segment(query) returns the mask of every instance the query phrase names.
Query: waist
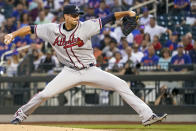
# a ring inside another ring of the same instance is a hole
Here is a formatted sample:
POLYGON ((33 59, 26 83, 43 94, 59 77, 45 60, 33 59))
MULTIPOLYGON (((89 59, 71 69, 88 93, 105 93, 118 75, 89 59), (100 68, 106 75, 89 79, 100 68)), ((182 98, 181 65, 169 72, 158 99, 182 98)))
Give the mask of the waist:
POLYGON ((79 70, 78 71, 80 70, 87 69, 87 68, 95 66, 95 64, 93 63, 89 63, 91 64, 87 64, 87 65, 80 68, 76 66, 67 65, 63 65, 65 66, 75 70, 79 70))

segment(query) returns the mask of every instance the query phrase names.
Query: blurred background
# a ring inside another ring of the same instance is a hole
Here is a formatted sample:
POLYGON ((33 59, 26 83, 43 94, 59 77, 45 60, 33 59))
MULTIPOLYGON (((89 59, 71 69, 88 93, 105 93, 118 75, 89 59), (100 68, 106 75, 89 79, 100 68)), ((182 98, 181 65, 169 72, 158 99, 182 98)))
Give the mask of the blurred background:
MULTIPOLYGON (((79 18, 83 21, 100 17, 104 17, 114 12, 131 10, 136 11, 140 18, 138 27, 127 37, 123 36, 121 28, 122 23, 120 20, 106 25, 99 34, 92 38, 92 43, 95 57, 97 61, 97 67, 114 74, 125 80, 130 85, 130 89, 156 112, 166 112, 175 116, 167 121, 196 122, 196 26, 196 0, 0 0, 0 114, 13 114, 19 106, 25 104, 34 95, 43 89, 50 80, 62 70, 63 66, 57 59, 55 53, 50 44, 38 38, 33 34, 22 37, 16 37, 10 45, 4 45, 3 40, 3 36, 27 25, 50 23, 50 22, 59 23, 64 22, 63 13, 63 6, 69 4, 76 4, 86 13, 79 18), (184 115, 184 118, 179 119, 179 115, 184 115)), ((106 91, 83 85, 79 85, 52 98, 42 105, 34 114, 71 114, 75 115, 88 114, 123 115, 137 115, 121 98, 118 94, 112 91, 106 91)), ((137 117, 114 117, 113 121, 138 121, 137 117)), ((9 117, 0 117, 0 122, 5 122, 9 121, 9 117)), ((110 117, 102 117, 102 121, 112 120, 110 117)), ((30 119, 30 121, 38 121, 38 118, 34 119, 30 119)), ((75 121, 70 116, 68 121, 75 121)), ((88 121, 88 117, 80 119, 88 121)), ((98 121, 95 117, 90 120, 98 121)), ((68 119, 62 118, 62 122, 68 119)), ((40 118, 39 121, 45 121, 40 118)))

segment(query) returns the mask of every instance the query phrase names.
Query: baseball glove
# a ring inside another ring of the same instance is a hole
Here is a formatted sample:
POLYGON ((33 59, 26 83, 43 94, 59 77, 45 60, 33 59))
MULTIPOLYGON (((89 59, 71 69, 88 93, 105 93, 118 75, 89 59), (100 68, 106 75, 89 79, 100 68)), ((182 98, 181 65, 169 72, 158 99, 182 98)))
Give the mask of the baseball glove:
POLYGON ((128 36, 136 27, 138 23, 138 18, 140 17, 136 16, 132 17, 128 16, 124 16, 126 17, 123 17, 122 22, 122 31, 125 36, 128 36))

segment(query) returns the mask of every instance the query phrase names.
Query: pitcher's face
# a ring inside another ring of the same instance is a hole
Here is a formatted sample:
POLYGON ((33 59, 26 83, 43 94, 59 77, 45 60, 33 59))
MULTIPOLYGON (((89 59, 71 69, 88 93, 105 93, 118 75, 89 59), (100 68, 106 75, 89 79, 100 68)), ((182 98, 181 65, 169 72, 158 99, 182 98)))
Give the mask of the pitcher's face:
POLYGON ((74 26, 76 26, 78 24, 79 18, 79 14, 64 14, 64 16, 66 23, 70 24, 74 26))

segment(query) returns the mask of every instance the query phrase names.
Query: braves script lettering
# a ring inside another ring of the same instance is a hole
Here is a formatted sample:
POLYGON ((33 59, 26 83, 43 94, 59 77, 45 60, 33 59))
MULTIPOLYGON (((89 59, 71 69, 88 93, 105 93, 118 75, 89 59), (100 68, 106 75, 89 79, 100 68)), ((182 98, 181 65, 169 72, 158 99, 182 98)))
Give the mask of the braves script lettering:
POLYGON ((69 48, 75 46, 82 47, 84 44, 83 39, 82 41, 79 37, 75 38, 73 36, 73 39, 66 41, 66 37, 62 38, 61 38, 58 36, 55 40, 53 44, 53 46, 57 45, 58 46, 63 46, 64 49, 69 48))

